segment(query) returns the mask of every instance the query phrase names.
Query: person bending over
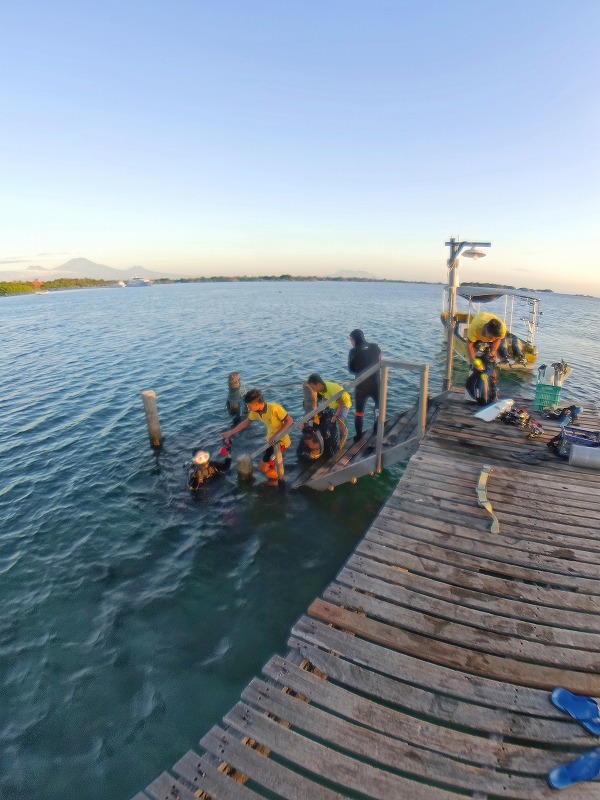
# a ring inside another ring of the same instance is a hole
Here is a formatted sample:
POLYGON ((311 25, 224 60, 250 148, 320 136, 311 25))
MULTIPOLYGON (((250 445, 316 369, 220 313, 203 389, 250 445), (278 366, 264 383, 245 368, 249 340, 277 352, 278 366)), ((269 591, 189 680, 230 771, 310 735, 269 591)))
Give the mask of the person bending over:
MULTIPOLYGON (((334 410, 333 419, 337 424, 339 429, 339 442, 338 446, 340 449, 344 446, 347 436, 347 426, 346 421, 351 404, 351 399, 348 392, 344 392, 340 397, 330 403, 328 408, 334 410)), ((320 375, 314 373, 309 376, 306 384, 316 393, 319 403, 324 400, 329 398, 341 391, 343 387, 336 383, 323 380, 320 375)))
MULTIPOLYGON (((278 404, 265 402, 262 392, 259 388, 252 388, 245 394, 243 399, 247 409, 247 418, 231 429, 221 434, 222 439, 226 439, 248 428, 252 421, 258 420, 266 426, 266 439, 268 445, 257 468, 270 480, 276 480, 278 476, 274 460, 275 447, 273 439, 276 435, 288 430, 293 423, 292 417, 278 404)), ((287 433, 276 443, 283 453, 291 443, 289 435, 287 433)))
POLYGON ((487 345, 489 353, 495 360, 502 341, 506 335, 506 327, 503 321, 493 314, 484 312, 478 314, 473 317, 467 329, 468 351, 469 361, 472 365, 476 357, 479 347, 482 343, 487 345))

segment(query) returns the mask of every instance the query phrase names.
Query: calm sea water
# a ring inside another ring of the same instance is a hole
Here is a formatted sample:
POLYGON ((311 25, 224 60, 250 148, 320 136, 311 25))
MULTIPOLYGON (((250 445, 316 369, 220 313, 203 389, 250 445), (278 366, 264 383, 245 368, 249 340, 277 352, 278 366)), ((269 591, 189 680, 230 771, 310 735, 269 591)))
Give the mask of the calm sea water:
MULTIPOLYGON (((197 497, 188 494, 183 463, 197 445, 215 451, 219 432, 231 425, 224 409, 229 371, 240 370, 246 386, 267 385, 266 395, 300 417, 302 380, 316 369, 328 379, 345 381, 349 330, 359 327, 390 356, 431 363, 431 390, 441 387, 444 358, 439 322, 440 286, 309 282, 155 286, 150 289, 88 290, 0 300, 3 347, 0 356, 0 690, 0 796, 10 798, 126 800, 182 755, 236 701, 242 688, 274 652, 285 653, 288 629, 340 567, 398 481, 401 467, 328 493, 281 493, 269 487, 239 487, 234 471, 197 497), (159 457, 149 448, 139 391, 150 388, 157 392, 165 445, 159 457)), ((542 294, 541 356, 549 363, 565 357, 574 368, 564 399, 596 400, 600 395, 600 355, 598 347, 580 339, 581 326, 596 330, 600 322, 600 300, 542 294)), ((411 404, 416 397, 416 378, 393 376, 391 410, 411 404)), ((235 441, 234 456, 258 447, 265 431, 257 424, 235 441)), ((531 393, 531 379, 508 378, 503 394, 531 393)), ((465 368, 457 367, 456 382, 464 380, 465 368)))

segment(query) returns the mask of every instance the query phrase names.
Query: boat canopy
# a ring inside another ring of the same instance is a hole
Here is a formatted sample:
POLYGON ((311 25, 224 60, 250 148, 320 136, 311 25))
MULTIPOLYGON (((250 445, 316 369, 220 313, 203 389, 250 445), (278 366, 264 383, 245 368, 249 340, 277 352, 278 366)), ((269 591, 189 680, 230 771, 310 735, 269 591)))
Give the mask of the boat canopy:
POLYGON ((457 294, 474 302, 481 303, 491 302, 505 296, 512 296, 536 301, 540 299, 534 294, 525 290, 488 286, 476 286, 462 285, 457 288, 457 294))

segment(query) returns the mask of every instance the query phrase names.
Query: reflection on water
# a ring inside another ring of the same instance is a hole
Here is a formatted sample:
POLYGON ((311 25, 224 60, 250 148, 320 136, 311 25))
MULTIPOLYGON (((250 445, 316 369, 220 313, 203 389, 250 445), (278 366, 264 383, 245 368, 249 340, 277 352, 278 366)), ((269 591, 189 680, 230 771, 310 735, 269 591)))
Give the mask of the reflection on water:
MULTIPOLYGON (((107 290, 77 291, 2 300, 4 346, 0 355, 0 387, 3 409, 0 421, 0 599, 0 673, 3 701, 0 723, 0 788, 10 800, 28 797, 124 800, 184 753, 236 700, 241 690, 273 652, 285 652, 288 629, 341 566, 398 480, 400 468, 327 493, 281 493, 268 487, 238 485, 234 470, 193 496, 187 491, 184 465, 196 447, 217 452, 220 432, 230 425, 225 410, 228 372, 239 369, 247 387, 263 376, 267 395, 297 417, 301 415, 300 383, 315 369, 329 380, 345 382, 349 331, 358 326, 388 354, 409 361, 430 361, 432 389, 441 387, 444 357, 438 319, 440 287, 403 284, 231 283, 224 284, 156 286, 145 292, 107 290), (165 447, 157 454, 149 448, 139 392, 149 387, 156 391, 165 447)), ((573 318, 597 325, 600 303, 594 299, 544 296, 540 348, 548 363, 563 357, 576 367, 566 390, 579 400, 598 398, 599 384, 598 350, 582 347, 573 318)), ((390 411, 405 407, 416 399, 417 376, 392 373, 390 411)), ((259 446, 265 431, 257 424, 234 441, 234 456, 259 446)), ((504 375, 504 395, 531 391, 530 379, 504 375)), ((464 380, 466 369, 458 363, 455 380, 464 380)))

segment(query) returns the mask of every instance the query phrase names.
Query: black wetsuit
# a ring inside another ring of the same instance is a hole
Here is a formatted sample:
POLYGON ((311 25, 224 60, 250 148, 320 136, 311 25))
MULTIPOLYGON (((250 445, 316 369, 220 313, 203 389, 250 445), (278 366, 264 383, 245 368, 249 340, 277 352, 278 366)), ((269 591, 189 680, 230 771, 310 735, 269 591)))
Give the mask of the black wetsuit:
POLYGON ((188 487, 191 491, 195 491, 202 485, 208 481, 226 471, 230 469, 232 458, 229 456, 222 461, 216 461, 212 460, 203 465, 192 465, 188 481, 188 487))
MULTIPOLYGON (((357 377, 371 366, 378 363, 381 357, 381 350, 377 344, 366 342, 362 330, 356 329, 350 335, 355 343, 354 347, 350 350, 348 358, 348 370, 357 377)), ((376 409, 378 409, 379 393, 379 373, 377 372, 358 385, 355 389, 355 401, 356 405, 355 418, 355 425, 356 437, 361 438, 363 431, 364 410, 366 401, 370 396, 374 401, 376 409)))

